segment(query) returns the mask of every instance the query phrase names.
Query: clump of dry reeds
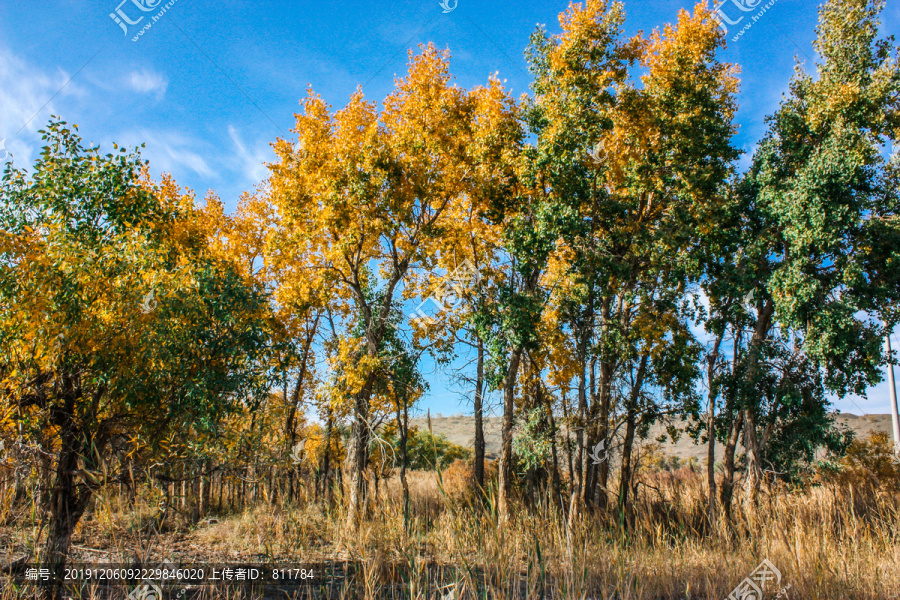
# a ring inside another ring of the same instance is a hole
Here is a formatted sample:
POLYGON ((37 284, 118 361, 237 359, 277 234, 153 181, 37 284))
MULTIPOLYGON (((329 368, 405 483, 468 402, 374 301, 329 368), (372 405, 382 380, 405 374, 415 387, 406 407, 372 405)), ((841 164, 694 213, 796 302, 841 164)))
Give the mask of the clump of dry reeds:
MULTIPOLYGON (((246 559, 341 565, 329 585, 318 590, 323 598, 599 598, 630 600, 723 599, 766 558, 779 569, 782 580, 765 591, 768 599, 790 585, 781 598, 835 600, 882 600, 900 594, 900 496, 889 480, 897 472, 881 469, 880 454, 855 448, 839 476, 822 477, 804 487, 768 486, 755 501, 738 492, 729 517, 710 524, 707 520, 705 475, 690 468, 644 473, 634 503, 633 525, 627 527, 617 518, 614 488, 608 510, 585 510, 570 518, 551 500, 521 507, 507 522, 500 522, 493 508, 493 483, 483 495, 472 492, 470 466, 462 461, 440 472, 409 472, 411 508, 409 521, 404 519, 401 490, 395 477, 382 486, 363 522, 353 525, 340 505, 310 502, 297 507, 270 503, 194 525, 186 523, 156 533, 151 544, 139 527, 128 527, 141 513, 125 511, 114 501, 98 504, 80 536, 97 544, 103 539, 111 554, 144 547, 146 557, 216 561, 246 559)), ((10 600, 18 592, 6 587, 0 599, 10 600)))

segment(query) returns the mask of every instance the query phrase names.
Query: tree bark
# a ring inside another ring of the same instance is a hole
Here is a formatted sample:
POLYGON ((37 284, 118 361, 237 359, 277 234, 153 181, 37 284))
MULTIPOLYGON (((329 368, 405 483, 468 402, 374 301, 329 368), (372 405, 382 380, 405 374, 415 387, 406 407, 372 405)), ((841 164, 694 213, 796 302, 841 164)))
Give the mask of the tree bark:
POLYGON ((715 425, 715 400, 711 391, 710 395, 708 420, 707 424, 708 436, 707 463, 708 499, 708 518, 711 525, 717 521, 717 507, 716 502, 717 486, 715 476, 715 446, 716 442, 715 425))
POLYGON ((597 479, 598 467, 589 458, 588 449, 592 449, 598 442, 598 432, 599 404, 596 391, 596 369, 597 359, 595 355, 589 362, 589 398, 590 398, 586 420, 589 424, 586 428, 584 466, 584 478, 583 501, 586 506, 594 506, 594 492, 597 479))
POLYGON ((738 413, 736 418, 732 422, 724 451, 724 471, 722 483, 720 491, 720 501, 726 517, 730 517, 731 511, 731 503, 733 492, 735 469, 735 452, 743 422, 742 413, 738 413))
POLYGON ((626 422, 626 432, 624 440, 620 477, 620 486, 618 508, 620 519, 624 520, 625 527, 630 528, 633 524, 633 512, 629 496, 629 492, 631 488, 632 470, 631 460, 636 427, 638 403, 646 372, 649 356, 649 352, 642 355, 628 400, 626 422))
POLYGON ((350 448, 348 450, 348 460, 350 468, 349 497, 350 510, 348 516, 354 524, 358 523, 363 511, 366 500, 366 484, 365 473, 368 463, 369 427, 368 419, 369 411, 369 402, 368 393, 361 393, 356 395, 355 408, 355 418, 351 430, 350 448))
POLYGON ((512 493, 512 434, 514 414, 515 386, 523 350, 522 348, 515 348, 512 352, 504 383, 504 410, 502 426, 501 452, 499 468, 499 481, 498 510, 502 521, 508 519, 510 513, 509 504, 512 493))
POLYGON ((334 433, 334 419, 332 410, 329 406, 328 413, 328 418, 326 430, 326 452, 324 458, 324 466, 325 480, 322 486, 328 486, 324 495, 330 505, 334 500, 333 487, 334 485, 332 473, 336 471, 342 488, 341 473, 340 464, 332 466, 332 456, 337 460, 339 450, 338 446, 339 442, 334 433))
POLYGON ((709 387, 707 429, 708 438, 707 461, 708 501, 708 516, 709 522, 712 526, 717 520, 715 462, 716 429, 715 424, 715 407, 718 394, 718 386, 716 382, 716 363, 718 359, 718 352, 724 337, 724 331, 717 338, 712 352, 709 357, 708 371, 707 378, 709 387))
MULTIPOLYGON (((59 451, 54 484, 50 496, 48 531, 44 554, 44 564, 56 582, 62 582, 73 532, 85 509, 92 492, 87 486, 77 486, 76 475, 78 468, 78 458, 79 432, 69 415, 59 434, 61 446, 59 451)), ((57 598, 60 590, 58 585, 47 589, 44 598, 57 598)))
MULTIPOLYGON (((747 471, 747 491, 752 501, 756 501, 762 480, 762 467, 761 446, 757 435, 756 416, 753 402, 742 403, 744 424, 743 431, 744 445, 747 451, 748 460, 747 471)), ((761 356, 763 342, 767 339, 775 307, 773 301, 769 300, 762 303, 759 308, 757 322, 747 355, 748 366, 745 372, 745 388, 754 390, 761 356)))
MULTIPOLYGON (((611 389, 612 385, 613 367, 611 360, 605 360, 601 362, 600 373, 600 439, 610 443, 609 438, 610 431, 609 424, 612 396, 611 389)), ((608 502, 607 490, 609 473, 609 459, 599 465, 597 483, 597 506, 602 511, 606 509, 608 502)))
POLYGON ((410 495, 407 477, 408 453, 408 405, 404 403, 402 412, 398 409, 397 416, 398 426, 400 438, 401 464, 400 476, 403 498, 403 503, 404 525, 408 530, 410 522, 410 495))
POLYGON ((587 403, 586 352, 579 361, 578 390, 577 421, 575 430, 576 434, 576 456, 575 463, 577 467, 576 472, 575 487, 573 491, 573 496, 581 498, 585 484, 586 467, 585 444, 585 428, 587 420, 587 403))
POLYGON ((474 480, 476 490, 480 496, 484 493, 485 445, 483 422, 483 397, 484 375, 484 349, 483 340, 479 337, 477 341, 477 353, 476 384, 474 402, 475 424, 474 455, 474 480))
POLYGON ((755 502, 758 496, 762 479, 762 470, 760 446, 758 442, 755 413, 752 407, 747 407, 744 411, 744 416, 743 438, 748 460, 747 467, 747 492, 750 500, 755 502))
POLYGON ((553 412, 552 402, 547 402, 547 412, 551 431, 552 473, 552 490, 554 501, 562 512, 566 507, 562 495, 562 488, 560 472, 560 467, 557 444, 557 429, 553 412))
POLYGON ((633 519, 629 495, 630 485, 632 474, 631 458, 632 458, 633 443, 635 435, 636 414, 633 408, 629 407, 626 419, 626 430, 623 445, 621 464, 618 506, 619 518, 625 528, 630 529, 633 519))
POLYGON ((201 464, 201 469, 202 471, 200 480, 199 503, 199 512, 201 516, 207 514, 209 510, 210 498, 210 481, 209 472, 210 466, 209 461, 205 459, 201 464))

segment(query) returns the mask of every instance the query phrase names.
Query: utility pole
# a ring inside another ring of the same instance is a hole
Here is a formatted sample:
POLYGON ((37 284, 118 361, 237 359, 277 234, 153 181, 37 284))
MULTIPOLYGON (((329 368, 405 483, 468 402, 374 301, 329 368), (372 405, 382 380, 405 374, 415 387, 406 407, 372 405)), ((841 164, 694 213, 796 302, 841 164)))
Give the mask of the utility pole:
MULTIPOLYGON (((892 434, 895 454, 900 448, 900 416, 898 416, 897 394, 896 389, 893 364, 889 362, 888 367, 888 377, 890 397, 890 401, 892 418, 892 434)), ((886 340, 887 349, 889 360, 891 355, 891 335, 892 331, 887 331, 886 340)))

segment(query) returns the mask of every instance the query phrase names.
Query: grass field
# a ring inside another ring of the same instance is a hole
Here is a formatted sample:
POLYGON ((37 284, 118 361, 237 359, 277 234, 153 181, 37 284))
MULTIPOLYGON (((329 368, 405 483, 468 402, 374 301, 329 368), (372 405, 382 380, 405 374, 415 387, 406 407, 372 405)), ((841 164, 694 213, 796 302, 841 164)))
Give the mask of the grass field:
MULTIPOLYGON (((688 466, 669 470, 644 469, 635 499, 636 527, 622 530, 615 522, 615 511, 565 515, 551 498, 522 499, 509 521, 500 521, 492 505, 492 489, 484 502, 472 496, 470 467, 461 460, 442 471, 415 471, 409 474, 412 507, 409 523, 404 523, 398 477, 383 480, 359 529, 349 526, 342 503, 316 502, 305 488, 297 505, 284 506, 276 499, 262 497, 251 507, 193 518, 188 507, 175 505, 161 520, 155 506, 141 500, 133 507, 115 494, 99 497, 75 534, 72 561, 151 564, 165 560, 181 564, 288 564, 316 570, 321 577, 308 586, 280 591, 275 587, 243 593, 243 597, 350 598, 596 598, 626 600, 725 599, 766 558, 777 570, 763 598, 879 600, 900 597, 900 497, 896 469, 892 475, 852 468, 839 477, 819 481, 803 490, 768 489, 755 505, 738 496, 730 519, 710 525, 705 516, 705 470, 688 466)), ((27 553, 40 525, 20 516, 13 522, 8 514, 0 539, 9 560, 27 553)), ((239 590, 191 587, 184 592, 189 597, 242 597, 239 590)), ((435 433, 462 434, 463 418, 432 418, 435 433)), ((846 419, 855 426, 882 428, 884 417, 846 419)), ((23 596, 7 584, 3 599, 23 596)))

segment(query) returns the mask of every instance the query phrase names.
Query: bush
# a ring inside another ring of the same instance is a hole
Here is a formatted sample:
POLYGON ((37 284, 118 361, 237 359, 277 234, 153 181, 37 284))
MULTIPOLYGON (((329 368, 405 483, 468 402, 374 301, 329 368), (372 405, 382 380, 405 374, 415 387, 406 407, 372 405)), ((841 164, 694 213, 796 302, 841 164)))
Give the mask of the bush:
MULTIPOLYGON (((476 488, 474 484, 474 458, 465 459, 458 459, 452 462, 441 474, 442 487, 449 497, 460 499, 474 499, 476 495, 476 488)), ((485 487, 490 489, 491 485, 497 486, 498 466, 497 461, 485 460, 485 487)))
MULTIPOLYGON (((472 450, 449 441, 444 435, 434 434, 426 430, 422 430, 417 427, 410 427, 407 443, 408 463, 408 469, 433 470, 438 464, 442 470, 457 460, 468 460, 472 454, 472 450)), ((400 444, 396 429, 392 427, 385 434, 385 438, 393 447, 397 462, 396 466, 399 467, 400 455, 400 444)))
POLYGON ((894 490, 900 490, 900 460, 895 453, 889 436, 883 431, 872 431, 865 439, 855 440, 851 443, 845 455, 838 463, 841 471, 837 478, 844 483, 867 481, 879 487, 894 490))

